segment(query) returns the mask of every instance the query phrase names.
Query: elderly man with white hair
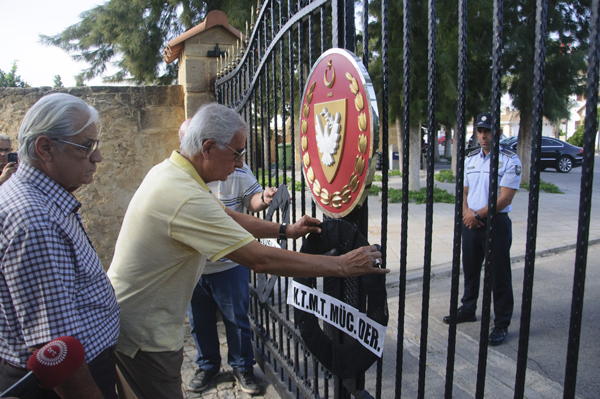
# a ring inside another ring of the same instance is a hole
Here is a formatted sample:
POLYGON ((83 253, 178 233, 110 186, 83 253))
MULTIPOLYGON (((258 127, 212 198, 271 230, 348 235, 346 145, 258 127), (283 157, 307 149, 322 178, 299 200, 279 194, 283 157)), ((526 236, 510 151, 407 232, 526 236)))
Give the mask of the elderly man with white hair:
POLYGON ((286 226, 259 219, 249 215, 227 210, 211 193, 206 183, 225 180, 237 167, 242 167, 248 127, 239 114, 224 106, 214 103, 202 106, 194 116, 181 142, 181 152, 174 151, 170 158, 152 168, 133 197, 126 213, 116 246, 113 261, 108 272, 122 310, 121 330, 116 354, 120 382, 129 387, 134 395, 124 392, 122 398, 182 398, 183 325, 188 305, 207 258, 214 261, 224 257, 258 272, 289 276, 315 277, 322 276, 355 276, 371 273, 383 274, 389 271, 374 266, 381 260, 381 254, 374 245, 360 248, 338 257, 311 255, 262 246, 255 238, 298 238, 310 232, 320 232, 318 219, 305 216, 293 225, 286 226))
POLYGON ((31 107, 25 116, 18 135, 20 166, 8 181, 0 187, 0 269, 0 391, 4 391, 27 373, 26 365, 32 351, 61 336, 76 337, 84 347, 85 362, 72 376, 52 391, 33 386, 23 398, 88 398, 116 398, 116 373, 114 351, 118 336, 120 311, 114 292, 93 246, 83 226, 79 212, 81 204, 73 194, 82 185, 92 183, 97 164, 103 160, 98 148, 100 125, 97 111, 80 99, 68 94, 51 94, 42 98, 31 107))

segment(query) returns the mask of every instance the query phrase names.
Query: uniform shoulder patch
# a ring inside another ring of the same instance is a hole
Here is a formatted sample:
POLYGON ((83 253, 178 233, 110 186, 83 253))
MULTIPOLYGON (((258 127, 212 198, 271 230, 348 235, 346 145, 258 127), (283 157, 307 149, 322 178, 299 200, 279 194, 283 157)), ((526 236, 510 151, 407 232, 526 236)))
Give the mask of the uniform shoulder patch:
POLYGON ((479 154, 481 150, 481 147, 474 147, 466 150, 466 157, 470 157, 479 154))
POLYGON ((500 151, 500 153, 509 157, 510 158, 512 158, 516 156, 517 155, 516 152, 511 150, 507 148, 502 148, 500 151))

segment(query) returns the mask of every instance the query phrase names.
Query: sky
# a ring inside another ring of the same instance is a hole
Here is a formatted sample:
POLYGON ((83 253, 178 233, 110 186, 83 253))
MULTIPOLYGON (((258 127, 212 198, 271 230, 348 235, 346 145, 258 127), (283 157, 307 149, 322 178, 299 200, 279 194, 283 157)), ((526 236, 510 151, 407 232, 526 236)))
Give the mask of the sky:
MULTIPOLYGON (((58 34, 67 27, 80 21, 79 15, 84 11, 105 3, 105 0, 58 0, 54 1, 44 0, 0 0, 0 36, 2 40, 0 47, 0 69, 5 72, 9 72, 15 60, 17 61, 17 74, 32 87, 47 86, 54 86, 54 75, 60 75, 64 86, 69 87, 75 86, 75 78, 87 64, 83 62, 75 62, 68 53, 56 47, 39 44, 39 34, 52 35, 58 34)), ((100 77, 90 81, 85 85, 102 85, 100 77)))

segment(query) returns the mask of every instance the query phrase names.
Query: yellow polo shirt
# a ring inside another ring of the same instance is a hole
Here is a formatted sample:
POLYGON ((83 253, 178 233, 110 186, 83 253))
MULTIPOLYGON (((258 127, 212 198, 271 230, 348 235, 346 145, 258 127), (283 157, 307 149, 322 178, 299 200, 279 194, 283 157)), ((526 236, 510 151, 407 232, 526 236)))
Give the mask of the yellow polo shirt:
POLYGON ((215 198, 189 161, 174 151, 170 158, 151 169, 133 197, 126 212, 116 245, 114 257, 108 273, 121 308, 120 334, 116 349, 132 358, 139 349, 150 352, 177 351, 183 347, 183 322, 195 286, 202 272, 206 258, 215 261, 251 242, 255 238, 225 213, 223 205, 215 198))

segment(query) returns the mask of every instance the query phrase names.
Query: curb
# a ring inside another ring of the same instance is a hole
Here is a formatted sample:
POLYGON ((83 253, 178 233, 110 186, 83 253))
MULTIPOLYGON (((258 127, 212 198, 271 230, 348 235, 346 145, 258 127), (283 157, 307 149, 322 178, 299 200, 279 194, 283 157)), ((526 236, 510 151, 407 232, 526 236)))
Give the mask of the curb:
MULTIPOLYGON (((432 266, 431 271, 431 279, 439 279, 451 277, 452 273, 452 262, 448 262, 441 264, 432 266)), ((576 249, 577 244, 570 244, 554 248, 536 252, 536 259, 550 256, 571 250, 576 249)), ((411 284, 421 282, 423 279, 423 271, 421 270, 407 272, 406 281, 407 279, 407 284, 411 284)), ((395 288, 399 287, 399 272, 392 272, 386 276, 386 288, 395 288), (389 278, 394 275, 396 279, 392 281, 389 278)), ((517 256, 511 257, 511 264, 519 263, 524 261, 527 255, 519 255, 517 256)), ((600 243, 600 238, 596 238, 588 241, 588 246, 599 245, 600 243)), ((460 268, 460 274, 462 274, 462 268, 460 268)))

